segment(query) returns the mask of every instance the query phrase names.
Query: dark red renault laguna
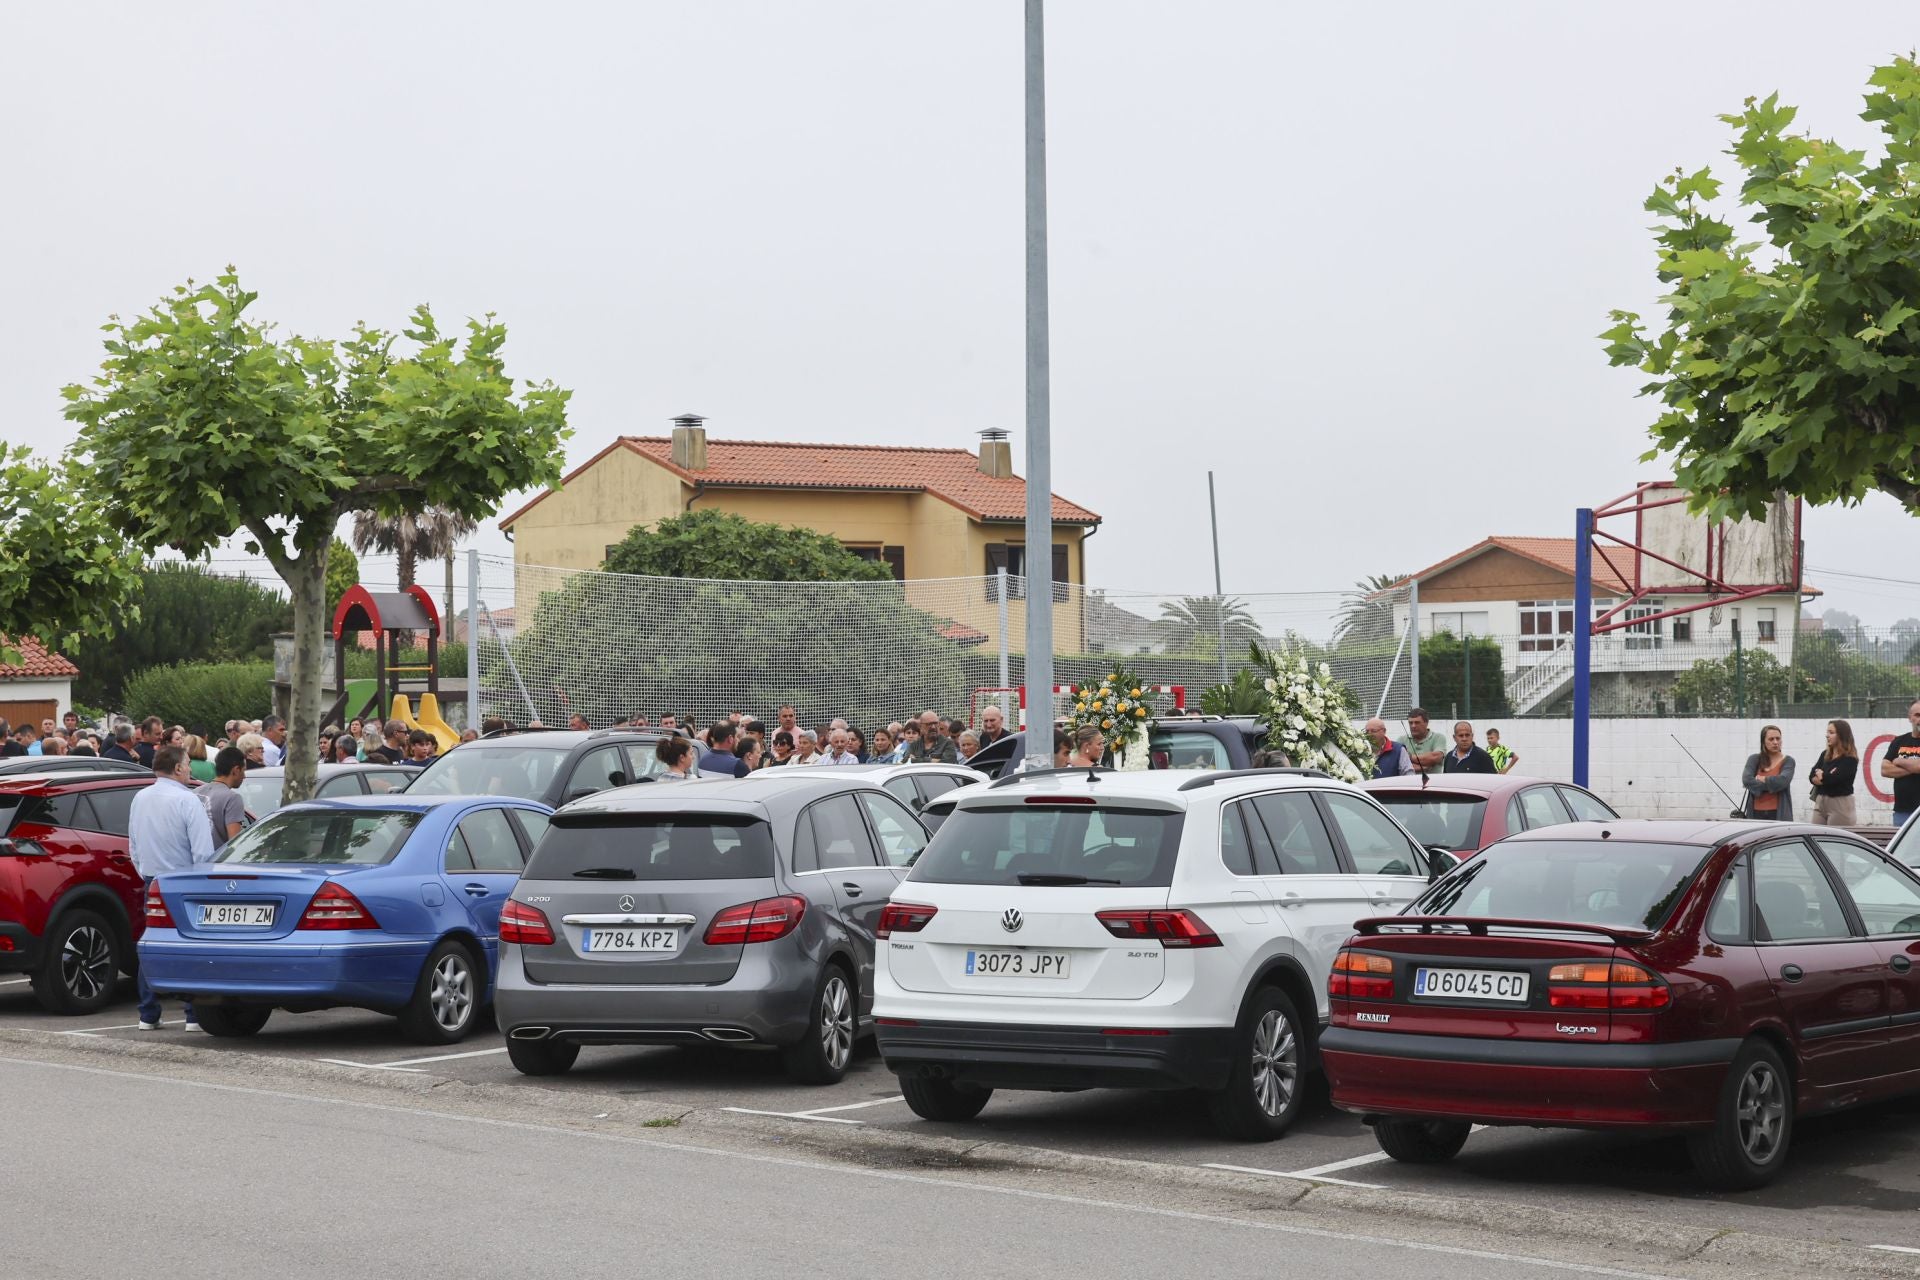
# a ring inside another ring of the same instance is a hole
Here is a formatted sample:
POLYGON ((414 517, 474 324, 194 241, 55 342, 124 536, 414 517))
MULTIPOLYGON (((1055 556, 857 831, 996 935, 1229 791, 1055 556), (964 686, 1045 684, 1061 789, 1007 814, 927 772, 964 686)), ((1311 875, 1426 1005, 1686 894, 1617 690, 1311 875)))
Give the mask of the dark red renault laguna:
POLYGON ((1685 1132, 1700 1174, 1716 1186, 1748 1189, 1768 1182, 1784 1163, 1796 1117, 1920 1089, 1920 878, 1869 844, 1835 829, 1762 822, 1621 822, 1563 825, 1510 837, 1455 869, 1399 916, 1363 920, 1337 957, 1329 986, 1332 1022, 1319 1044, 1335 1104, 1371 1123, 1382 1150, 1401 1162, 1442 1162, 1460 1151, 1473 1124, 1685 1132))

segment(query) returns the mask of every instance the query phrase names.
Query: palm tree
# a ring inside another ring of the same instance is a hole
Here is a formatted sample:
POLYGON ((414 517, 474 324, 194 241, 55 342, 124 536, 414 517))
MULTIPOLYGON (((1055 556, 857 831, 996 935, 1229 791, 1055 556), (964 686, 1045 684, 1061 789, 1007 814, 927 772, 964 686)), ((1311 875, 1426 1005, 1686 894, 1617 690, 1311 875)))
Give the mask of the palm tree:
POLYGON ((1163 603, 1160 618, 1153 624, 1166 641, 1169 652, 1216 654, 1224 638, 1227 652, 1243 651, 1262 638, 1261 631, 1242 599, 1199 595, 1163 603))
POLYGON ((1333 647, 1368 644, 1390 639, 1394 632, 1394 600, 1383 593, 1406 580, 1406 575, 1376 574, 1358 580, 1347 595, 1338 615, 1332 638, 1333 647))
POLYGON ((389 517, 370 511, 358 512, 355 518, 351 540, 358 552, 375 551, 397 555, 399 588, 404 590, 414 584, 416 568, 420 561, 445 558, 447 567, 447 597, 445 606, 448 619, 452 614, 453 555, 456 544, 476 529, 476 520, 442 508, 427 508, 389 517))

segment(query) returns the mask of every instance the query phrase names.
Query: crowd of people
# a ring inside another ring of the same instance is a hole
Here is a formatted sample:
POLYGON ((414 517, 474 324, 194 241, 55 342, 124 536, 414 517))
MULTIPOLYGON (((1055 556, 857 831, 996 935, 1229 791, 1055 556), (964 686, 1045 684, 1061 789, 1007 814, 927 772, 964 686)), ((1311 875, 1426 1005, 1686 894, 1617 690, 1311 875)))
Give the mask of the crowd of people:
POLYGON ((1377 717, 1367 721, 1363 730, 1376 753, 1370 777, 1381 778, 1416 774, 1457 773, 1507 774, 1519 762, 1520 756, 1502 743, 1499 730, 1488 729, 1486 747, 1478 746, 1473 725, 1465 720, 1455 723, 1451 742, 1430 724, 1429 712, 1417 706, 1407 714, 1408 735, 1396 740, 1390 737, 1384 721, 1377 717))

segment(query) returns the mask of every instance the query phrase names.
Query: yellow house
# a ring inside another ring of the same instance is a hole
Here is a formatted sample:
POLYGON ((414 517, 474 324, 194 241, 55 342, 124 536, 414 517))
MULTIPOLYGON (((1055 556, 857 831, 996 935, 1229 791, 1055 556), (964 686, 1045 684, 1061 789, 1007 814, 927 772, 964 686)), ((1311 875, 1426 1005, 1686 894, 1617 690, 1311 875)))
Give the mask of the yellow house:
MULTIPOLYGON (((1003 566, 1010 575, 1025 575, 1025 482, 1015 474, 1005 431, 983 431, 978 449, 724 441, 708 439, 701 417, 686 414, 667 437, 622 437, 567 475, 560 487, 548 490, 499 522, 514 542, 516 568, 596 569, 631 529, 696 509, 715 508, 755 521, 803 527, 833 536, 855 553, 888 564, 895 578, 909 582, 909 601, 955 623, 955 635, 998 643, 999 600, 990 576, 1003 566)), ((1054 494, 1051 566, 1055 587, 1055 647, 1071 653, 1083 649, 1079 585, 1085 582, 1084 541, 1101 522, 1098 515, 1054 494)), ((1014 601, 1008 609, 1009 643, 1017 651, 1024 633, 1024 601, 1014 601)))

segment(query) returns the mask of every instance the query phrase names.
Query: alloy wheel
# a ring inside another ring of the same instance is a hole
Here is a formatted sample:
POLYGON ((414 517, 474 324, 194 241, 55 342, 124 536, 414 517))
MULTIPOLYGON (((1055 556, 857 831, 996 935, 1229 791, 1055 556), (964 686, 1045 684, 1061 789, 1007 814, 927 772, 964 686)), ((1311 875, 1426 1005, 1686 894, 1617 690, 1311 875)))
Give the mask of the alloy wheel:
POLYGON ((468 1019, 473 1001, 473 981, 471 969, 462 954, 448 954, 434 968, 429 995, 429 1005, 436 1023, 449 1033, 463 1028, 468 1019))
POLYGON ((94 999, 111 986, 114 976, 114 965, 110 940, 104 931, 92 926, 83 926, 70 932, 63 942, 60 960, 60 973, 63 986, 75 999, 85 1001, 94 999))
POLYGON ((1744 1154, 1754 1165, 1766 1165, 1778 1152, 1786 1117, 1786 1104, 1784 1084, 1778 1071, 1767 1061, 1752 1063, 1741 1082, 1736 1107, 1738 1134, 1744 1154))
POLYGON ((1277 1116, 1286 1112, 1292 1102, 1299 1076, 1299 1046, 1290 1022, 1276 1009, 1268 1009, 1255 1026, 1252 1041, 1252 1067, 1251 1078, 1255 1099, 1263 1112, 1269 1116, 1277 1116))
POLYGON ((843 1069, 851 1058, 854 1036, 854 1018, 850 991, 844 979, 836 973, 830 975, 822 992, 820 1029, 825 1059, 836 1072, 843 1069))

